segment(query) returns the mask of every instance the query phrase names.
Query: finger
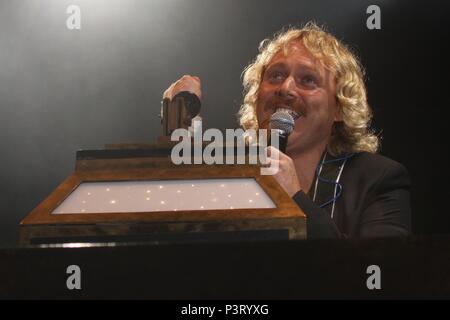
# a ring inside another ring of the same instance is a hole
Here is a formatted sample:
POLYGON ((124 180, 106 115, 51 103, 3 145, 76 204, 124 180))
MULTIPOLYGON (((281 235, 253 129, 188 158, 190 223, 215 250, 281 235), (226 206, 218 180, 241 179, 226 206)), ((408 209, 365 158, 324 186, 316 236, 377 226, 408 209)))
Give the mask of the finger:
POLYGON ((175 95, 180 92, 185 91, 191 91, 190 88, 189 84, 183 81, 181 81, 175 85, 173 89, 173 95, 175 95))
POLYGON ((193 81, 192 80, 189 76, 184 75, 183 77, 178 80, 174 83, 174 87, 178 88, 179 87, 187 87, 191 85, 193 81))
POLYGON ((197 76, 188 75, 184 75, 177 81, 189 82, 187 83, 194 81, 199 84, 201 83, 201 79, 197 76))
POLYGON ((277 160, 272 158, 268 158, 268 157, 264 160, 266 161, 262 161, 263 166, 266 167, 270 167, 272 166, 276 167, 280 167, 281 163, 277 160))
POLYGON ((272 146, 268 146, 266 150, 267 150, 267 156, 273 159, 278 159, 281 157, 279 157, 281 152, 276 148, 272 146))
POLYGON ((170 99, 171 101, 172 97, 172 92, 174 84, 173 82, 169 87, 169 88, 166 89, 163 94, 163 99, 166 98, 170 99))
POLYGON ((169 88, 165 90, 163 94, 163 99, 169 98, 170 100, 169 95, 169 88))

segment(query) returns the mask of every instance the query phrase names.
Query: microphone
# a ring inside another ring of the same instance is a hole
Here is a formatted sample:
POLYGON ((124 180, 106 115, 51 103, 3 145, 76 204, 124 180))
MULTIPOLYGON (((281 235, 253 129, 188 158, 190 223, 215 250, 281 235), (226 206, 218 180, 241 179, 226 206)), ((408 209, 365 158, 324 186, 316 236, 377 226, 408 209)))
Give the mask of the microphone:
POLYGON ((279 150, 284 153, 286 152, 286 148, 288 139, 288 137, 293 130, 295 126, 295 119, 299 117, 299 116, 295 111, 283 108, 278 108, 275 113, 273 113, 270 119, 270 129, 278 131, 279 141, 279 150))

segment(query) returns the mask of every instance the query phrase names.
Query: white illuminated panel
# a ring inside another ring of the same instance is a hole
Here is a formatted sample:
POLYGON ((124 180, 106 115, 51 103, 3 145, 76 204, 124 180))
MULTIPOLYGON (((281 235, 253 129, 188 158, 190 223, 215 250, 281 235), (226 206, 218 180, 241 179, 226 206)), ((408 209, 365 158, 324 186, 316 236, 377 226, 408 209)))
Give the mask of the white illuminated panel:
POLYGON ((256 208, 275 208, 276 206, 256 181, 252 178, 228 178, 224 179, 163 180, 149 181, 121 181, 99 182, 83 182, 51 214, 79 213, 137 212, 196 210, 256 208))

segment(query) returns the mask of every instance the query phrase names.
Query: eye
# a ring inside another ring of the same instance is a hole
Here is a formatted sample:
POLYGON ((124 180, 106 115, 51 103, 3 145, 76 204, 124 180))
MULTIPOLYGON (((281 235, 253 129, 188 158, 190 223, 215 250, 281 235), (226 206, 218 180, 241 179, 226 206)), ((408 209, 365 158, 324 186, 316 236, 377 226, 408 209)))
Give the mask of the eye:
POLYGON ((301 83, 309 87, 316 86, 317 84, 317 82, 314 76, 310 75, 306 75, 301 78, 301 83))
POLYGON ((265 76, 264 78, 269 82, 272 83, 278 83, 282 82, 285 78, 285 72, 284 72, 281 70, 273 69, 275 70, 270 70, 265 76))
POLYGON ((282 80, 284 76, 282 72, 276 71, 272 73, 271 73, 269 78, 272 80, 282 80))

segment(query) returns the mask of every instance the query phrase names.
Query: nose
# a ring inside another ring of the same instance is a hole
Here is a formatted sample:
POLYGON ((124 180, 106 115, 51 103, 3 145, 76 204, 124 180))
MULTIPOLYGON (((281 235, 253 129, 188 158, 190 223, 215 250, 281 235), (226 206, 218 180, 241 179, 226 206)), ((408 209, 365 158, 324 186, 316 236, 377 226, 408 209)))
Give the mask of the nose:
POLYGON ((296 97, 296 93, 295 88, 296 86, 295 81, 292 76, 288 76, 280 85, 276 93, 281 98, 288 100, 294 100, 296 97))

